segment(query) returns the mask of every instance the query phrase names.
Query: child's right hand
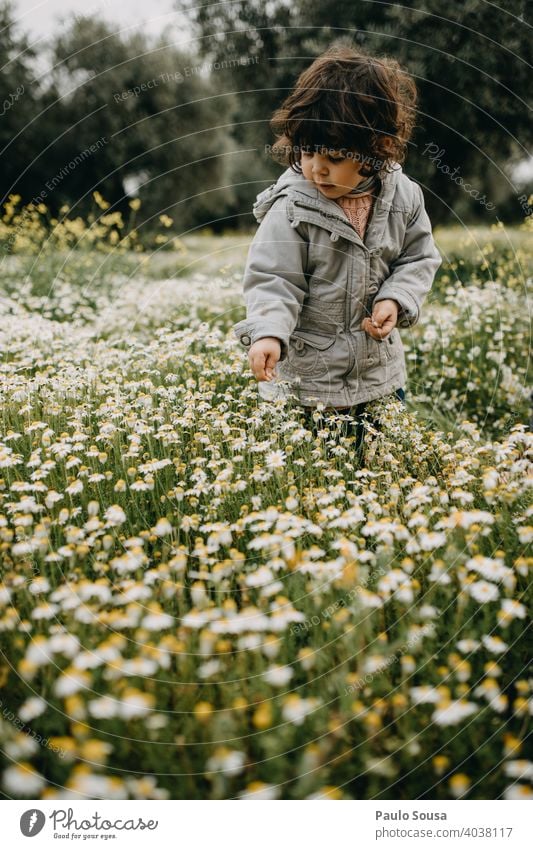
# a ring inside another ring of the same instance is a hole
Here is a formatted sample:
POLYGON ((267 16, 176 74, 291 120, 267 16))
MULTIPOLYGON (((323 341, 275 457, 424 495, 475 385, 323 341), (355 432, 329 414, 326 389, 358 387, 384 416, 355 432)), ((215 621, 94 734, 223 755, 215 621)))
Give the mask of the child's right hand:
POLYGON ((250 366, 257 381, 271 381, 276 375, 274 368, 280 358, 281 352, 281 345, 279 339, 272 337, 263 337, 255 342, 250 348, 248 355, 250 366))

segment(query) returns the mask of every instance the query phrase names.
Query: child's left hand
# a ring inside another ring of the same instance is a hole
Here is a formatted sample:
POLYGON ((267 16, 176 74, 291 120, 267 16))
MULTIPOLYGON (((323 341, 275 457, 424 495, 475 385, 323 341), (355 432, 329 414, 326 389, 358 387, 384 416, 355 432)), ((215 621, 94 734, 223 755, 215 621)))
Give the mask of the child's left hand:
POLYGON ((361 326, 369 335, 378 340, 385 339, 397 323, 399 305, 394 299, 385 299, 374 304, 371 317, 365 317, 361 326))

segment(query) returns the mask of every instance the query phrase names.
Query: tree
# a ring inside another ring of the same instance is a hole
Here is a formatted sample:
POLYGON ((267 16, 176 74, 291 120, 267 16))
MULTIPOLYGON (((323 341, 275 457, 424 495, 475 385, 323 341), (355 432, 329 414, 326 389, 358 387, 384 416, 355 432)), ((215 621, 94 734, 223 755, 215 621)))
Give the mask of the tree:
POLYGON ((11 7, 6 3, 0 12, 0 58, 2 62, 2 87, 6 94, 3 119, 0 125, 4 195, 20 193, 23 203, 43 201, 55 215, 65 202, 81 215, 93 206, 92 192, 98 190, 114 209, 128 211, 127 187, 137 183, 145 222, 165 211, 182 230, 211 222, 215 229, 225 226, 225 212, 233 197, 227 172, 233 145, 224 117, 231 97, 220 95, 196 55, 178 50, 163 39, 152 43, 140 32, 124 38, 105 23, 86 17, 74 17, 65 32, 51 40, 52 69, 39 81, 32 65, 38 55, 28 47, 26 37, 17 35, 11 7), (16 92, 19 85, 20 94, 9 102, 8 92, 16 92))
POLYGON ((69 125, 61 145, 70 151, 82 149, 104 137, 98 153, 72 174, 68 192, 79 197, 97 186, 104 197, 120 207, 126 203, 124 187, 128 179, 137 178, 144 214, 150 217, 162 212, 173 216, 183 229, 218 217, 231 197, 231 190, 224 189, 229 135, 224 129, 218 129, 221 110, 213 82, 197 71, 198 59, 175 48, 161 39, 152 46, 141 32, 124 39, 105 23, 87 18, 75 19, 68 32, 55 40, 54 51, 62 76, 66 74, 69 87, 62 97, 68 113, 69 125))
MULTIPOLYGON (((42 148, 53 135, 48 115, 44 116, 36 133, 35 118, 47 103, 42 83, 35 71, 36 51, 30 47, 27 37, 18 31, 12 3, 3 3, 0 7, 0 103, 0 172, 1 176, 0 203, 6 200, 8 195, 19 193, 30 201, 39 182, 38 175, 39 168, 35 166, 35 160, 42 148)), ((53 98, 55 93, 49 92, 53 98)))

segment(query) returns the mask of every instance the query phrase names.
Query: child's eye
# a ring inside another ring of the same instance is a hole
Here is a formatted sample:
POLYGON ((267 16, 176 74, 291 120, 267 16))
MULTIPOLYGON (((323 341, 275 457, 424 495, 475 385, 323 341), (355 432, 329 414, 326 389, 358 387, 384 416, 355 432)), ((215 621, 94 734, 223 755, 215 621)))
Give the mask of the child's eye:
POLYGON ((329 156, 330 161, 335 162, 333 163, 341 162, 345 160, 345 157, 340 156, 340 157, 329 156))

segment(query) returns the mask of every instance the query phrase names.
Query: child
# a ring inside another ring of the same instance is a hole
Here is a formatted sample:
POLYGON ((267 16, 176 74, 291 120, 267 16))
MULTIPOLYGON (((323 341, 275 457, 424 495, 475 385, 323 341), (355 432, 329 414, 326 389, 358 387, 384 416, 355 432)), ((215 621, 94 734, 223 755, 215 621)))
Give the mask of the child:
POLYGON ((232 328, 243 346, 249 349, 249 361, 263 399, 293 396, 309 412, 320 402, 329 410, 363 412, 366 402, 395 393, 403 402, 406 371, 404 351, 398 328, 413 326, 419 319, 420 309, 442 260, 435 246, 421 188, 401 168, 414 124, 417 90, 413 79, 391 58, 377 59, 341 41, 335 43, 300 75, 293 90, 270 121, 277 139, 271 150, 275 158, 289 166, 275 183, 258 195, 252 211, 260 224, 249 249, 243 283, 248 316, 232 328))

